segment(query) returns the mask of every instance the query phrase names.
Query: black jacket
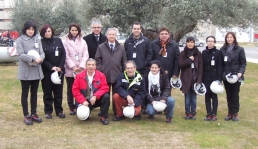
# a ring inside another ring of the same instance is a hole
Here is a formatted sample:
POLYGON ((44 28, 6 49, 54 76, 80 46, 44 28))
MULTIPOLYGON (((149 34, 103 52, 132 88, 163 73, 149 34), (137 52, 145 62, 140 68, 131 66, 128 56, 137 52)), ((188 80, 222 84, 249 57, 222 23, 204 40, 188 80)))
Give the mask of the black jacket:
POLYGON ((167 73, 169 80, 173 75, 178 76, 179 76, 179 72, 180 70, 178 65, 178 61, 179 55, 180 53, 178 44, 171 39, 170 38, 170 42, 166 45, 167 57, 164 57, 160 54, 159 53, 161 49, 160 39, 156 39, 151 43, 151 47, 153 51, 153 60, 159 60, 161 63, 162 67, 168 74, 167 73))
POLYGON ((132 33, 129 38, 125 41, 124 45, 126 53, 127 60, 132 60, 136 63, 137 69, 137 71, 143 75, 145 73, 146 69, 151 61, 153 56, 152 52, 148 38, 145 37, 141 35, 140 39, 138 40, 140 44, 139 44, 135 47, 134 39, 132 33), (136 58, 133 58, 133 53, 136 52, 136 58), (141 42, 142 41, 144 42, 141 42))
POLYGON ((210 92, 210 85, 213 81, 217 80, 221 81, 222 79, 222 62, 221 51, 217 50, 215 46, 213 49, 208 49, 208 47, 206 47, 206 49, 202 52, 203 62, 203 74, 202 81, 204 84, 207 90, 207 92, 210 92), (214 60, 214 65, 211 65, 211 61, 214 60))
POLYGON ((137 80, 136 82, 132 83, 129 82, 126 78, 124 73, 121 73, 118 77, 117 82, 115 87, 116 93, 117 93, 123 98, 126 100, 128 95, 130 95, 134 100, 135 106, 137 107, 141 105, 142 104, 145 97, 146 92, 145 87, 145 82, 144 80, 139 73, 135 73, 135 75, 134 79, 137 80), (139 77, 137 76, 140 75, 139 77))
POLYGON ((160 78, 159 82, 160 86, 160 92, 161 92, 159 97, 152 97, 149 93, 149 86, 148 73, 146 73, 144 77, 145 81, 146 95, 146 97, 148 101, 148 103, 152 103, 154 101, 167 100, 167 99, 171 94, 171 90, 170 81, 168 79, 167 74, 162 71, 160 71, 160 78))
POLYGON ((58 67, 62 69, 63 73, 65 73, 64 70, 65 70, 64 68, 66 56, 66 53, 61 39, 59 38, 52 38, 51 40, 44 38, 40 41, 42 42, 42 47, 45 54, 45 58, 42 64, 42 69, 45 77, 50 77, 53 71, 51 70, 54 66, 58 67), (55 51, 58 50, 58 56, 55 56, 55 51))
POLYGON ((231 62, 227 61, 225 63, 224 58, 227 54, 228 56, 227 49, 224 45, 220 50, 222 55, 223 61, 222 65, 223 69, 223 80, 226 80, 225 75, 226 75, 231 72, 232 73, 241 73, 242 75, 241 79, 244 80, 244 76, 243 76, 245 72, 246 66, 246 58, 244 48, 240 46, 236 46, 236 44, 233 49, 234 57, 235 58, 232 58, 231 62))
POLYGON ((88 48, 89 58, 93 58, 94 60, 97 49, 98 45, 104 43, 107 39, 108 38, 104 35, 100 33, 99 41, 97 42, 95 38, 94 33, 90 34, 86 36, 85 36, 82 38, 86 41, 88 48))

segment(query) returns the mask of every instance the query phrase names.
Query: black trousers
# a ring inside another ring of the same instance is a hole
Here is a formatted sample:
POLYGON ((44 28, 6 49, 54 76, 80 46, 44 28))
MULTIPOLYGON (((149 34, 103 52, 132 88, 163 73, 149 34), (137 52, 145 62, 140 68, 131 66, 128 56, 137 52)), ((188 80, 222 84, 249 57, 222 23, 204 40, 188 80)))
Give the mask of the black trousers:
POLYGON ((112 95, 111 99, 112 97, 112 108, 114 115, 116 115, 116 111, 113 98, 113 95, 116 93, 115 88, 116 83, 108 83, 109 87, 109 94, 111 90, 112 95), (111 89, 112 86, 112 91, 111 89))
POLYGON ((42 82, 42 88, 44 93, 43 97, 44 105, 44 110, 45 114, 52 114, 53 110, 53 101, 54 103, 54 107, 56 114, 63 112, 62 104, 63 96, 63 86, 64 76, 62 76, 61 79, 61 84, 56 84, 52 83, 51 78, 49 77, 44 77, 41 82, 42 82))
POLYGON ((67 87, 67 99, 68 105, 70 109, 76 109, 77 105, 76 101, 74 99, 72 92, 72 88, 74 81, 74 77, 66 77, 67 87))
POLYGON ((239 112, 240 105, 239 100, 239 95, 241 82, 237 82, 233 84, 228 83, 227 81, 223 81, 224 83, 225 88, 226 92, 227 99, 228 111, 229 114, 234 114, 239 112))
POLYGON ((214 93, 210 91, 209 93, 208 91, 205 95, 205 100, 207 115, 217 115, 218 101, 217 94, 214 94, 214 93), (212 99, 212 103, 211 101, 212 99))
POLYGON ((23 110, 23 115, 25 116, 29 115, 28 108, 28 94, 30 88, 31 97, 30 95, 31 110, 31 114, 36 114, 37 112, 36 113, 37 103, 37 93, 39 84, 39 80, 21 80, 22 93, 21 96, 21 102, 23 110))
POLYGON ((110 96, 109 94, 105 94, 99 99, 97 99, 94 105, 91 105, 90 101, 89 104, 89 108, 91 112, 94 108, 100 107, 100 113, 102 117, 107 118, 108 118, 108 112, 110 104, 110 96))

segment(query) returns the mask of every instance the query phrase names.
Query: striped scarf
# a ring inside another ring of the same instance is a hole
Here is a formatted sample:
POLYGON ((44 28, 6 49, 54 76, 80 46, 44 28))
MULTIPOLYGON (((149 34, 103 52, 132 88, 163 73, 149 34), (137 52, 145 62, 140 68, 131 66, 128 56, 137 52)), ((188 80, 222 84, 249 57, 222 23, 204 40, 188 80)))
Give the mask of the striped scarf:
POLYGON ((168 39, 168 40, 164 42, 161 40, 160 41, 161 47, 162 47, 159 53, 160 54, 163 56, 167 55, 166 54, 166 44, 170 42, 170 39, 168 39))

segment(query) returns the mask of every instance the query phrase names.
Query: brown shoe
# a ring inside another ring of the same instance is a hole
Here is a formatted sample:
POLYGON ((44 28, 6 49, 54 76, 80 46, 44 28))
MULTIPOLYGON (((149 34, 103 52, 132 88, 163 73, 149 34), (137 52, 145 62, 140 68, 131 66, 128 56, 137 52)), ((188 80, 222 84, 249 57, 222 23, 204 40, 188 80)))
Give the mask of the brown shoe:
POLYGON ((216 121, 217 120, 217 116, 216 115, 212 115, 211 117, 211 121, 216 121))
POLYGON ((233 114, 229 114, 223 119, 226 121, 228 121, 232 119, 233 118, 233 114))
POLYGON ((239 113, 235 113, 234 115, 233 113, 233 117, 232 120, 235 121, 239 121, 238 114, 239 113))
POLYGON ((191 114, 190 113, 186 113, 185 115, 185 119, 188 120, 191 118, 191 114))
POLYGON ((191 118, 192 120, 196 120, 196 113, 192 113, 194 114, 191 114, 191 118))
POLYGON ((168 124, 172 123, 172 118, 166 118, 166 123, 170 123, 168 124))
POLYGON ((211 115, 207 115, 205 119, 204 117, 204 121, 210 121, 211 119, 211 115))

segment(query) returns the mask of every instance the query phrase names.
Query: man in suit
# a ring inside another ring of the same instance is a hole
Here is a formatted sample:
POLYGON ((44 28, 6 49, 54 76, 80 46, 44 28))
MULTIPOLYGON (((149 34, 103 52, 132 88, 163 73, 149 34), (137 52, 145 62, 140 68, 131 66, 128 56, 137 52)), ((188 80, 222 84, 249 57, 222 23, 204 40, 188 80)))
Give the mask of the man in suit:
POLYGON ((95 58, 95 55, 99 44, 104 43, 107 39, 107 37, 103 34, 101 33, 102 25, 100 21, 98 20, 93 20, 93 22, 91 24, 92 33, 82 38, 86 41, 86 42, 88 46, 89 59, 90 58, 95 58))

